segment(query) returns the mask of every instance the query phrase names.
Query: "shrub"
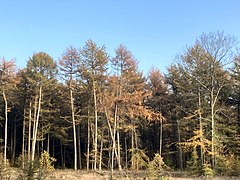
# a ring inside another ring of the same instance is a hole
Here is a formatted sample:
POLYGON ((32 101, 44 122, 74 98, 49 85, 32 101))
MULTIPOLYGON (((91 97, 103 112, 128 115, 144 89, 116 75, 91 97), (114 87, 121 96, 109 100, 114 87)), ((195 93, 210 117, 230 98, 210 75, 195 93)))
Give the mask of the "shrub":
MULTIPOLYGON (((52 156, 51 158, 49 154, 47 151, 43 151, 45 152, 42 152, 40 158, 37 158, 33 161, 24 163, 24 167, 22 167, 22 171, 19 176, 20 179, 32 180, 35 179, 41 180, 54 179, 54 177, 52 173, 54 169, 53 163, 56 161, 52 156)), ((21 164, 20 162, 19 164, 21 164)))
POLYGON ((136 170, 147 168, 149 160, 148 156, 145 154, 144 150, 139 149, 135 149, 134 148, 133 153, 131 160, 132 166, 131 164, 131 169, 136 170))
POLYGON ((163 170, 165 169, 169 169, 165 164, 162 157, 157 153, 156 153, 154 158, 153 160, 149 162, 148 166, 147 173, 148 178, 153 179, 168 179, 167 177, 163 175, 163 170))
POLYGON ((10 179, 10 174, 9 176, 10 172, 10 166, 8 160, 5 165, 4 160, 4 158, 2 153, 0 153, 0 179, 10 179))

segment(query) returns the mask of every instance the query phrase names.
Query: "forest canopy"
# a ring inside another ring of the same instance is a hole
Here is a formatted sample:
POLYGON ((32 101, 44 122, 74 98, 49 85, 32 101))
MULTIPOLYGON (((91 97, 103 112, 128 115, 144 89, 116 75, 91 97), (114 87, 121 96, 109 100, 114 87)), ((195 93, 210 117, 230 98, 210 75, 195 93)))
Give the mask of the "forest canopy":
POLYGON ((186 170, 195 175, 222 174, 229 175, 238 175, 240 171, 240 139, 240 56, 238 52, 238 41, 235 37, 218 31, 203 34, 197 38, 194 44, 177 56, 176 61, 168 67, 164 75, 157 67, 161 65, 161 59, 145 76, 139 68, 137 60, 128 48, 121 44, 115 50, 115 54, 110 56, 104 45, 97 45, 93 40, 88 40, 80 47, 67 47, 58 60, 54 60, 50 55, 45 52, 34 53, 27 61, 27 66, 21 69, 17 68, 13 59, 8 60, 3 57, 0 61, 0 88, 1 92, 0 105, 0 153, 3 158, 1 163, 15 165, 21 160, 23 167, 26 162, 33 162, 46 152, 55 159, 54 166, 58 168, 68 168, 94 170, 108 169, 112 171, 126 169, 139 170, 143 169, 156 168, 156 162, 160 163, 160 168, 186 170))

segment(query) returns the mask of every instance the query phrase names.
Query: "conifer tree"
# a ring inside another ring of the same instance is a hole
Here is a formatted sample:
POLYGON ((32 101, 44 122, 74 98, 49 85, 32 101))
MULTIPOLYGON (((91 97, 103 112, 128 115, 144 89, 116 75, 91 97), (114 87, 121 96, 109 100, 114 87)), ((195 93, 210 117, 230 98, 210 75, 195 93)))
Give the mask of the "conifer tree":
POLYGON ((36 53, 28 60, 26 70, 26 74, 30 85, 34 91, 34 111, 33 120, 32 133, 32 137, 31 160, 33 161, 35 156, 36 144, 37 140, 37 136, 39 129, 39 123, 41 112, 43 100, 43 93, 45 90, 55 79, 57 71, 56 63, 53 60, 49 55, 43 52, 38 52, 40 53, 36 53))
POLYGON ((91 89, 92 98, 94 110, 94 121, 95 119, 94 128, 94 144, 93 142, 94 150, 94 165, 92 169, 97 170, 98 148, 98 108, 99 110, 98 103, 98 94, 100 90, 101 84, 105 81, 105 77, 106 73, 108 60, 109 58, 104 46, 100 47, 98 47, 96 43, 89 39, 81 49, 80 52, 82 60, 82 66, 80 70, 83 81, 87 82, 87 86, 91 89))
POLYGON ((0 82, 1 88, 4 104, 4 116, 5 120, 4 137, 4 164, 6 167, 7 161, 7 152, 8 146, 7 148, 8 142, 7 144, 8 134, 8 114, 11 110, 11 108, 8 101, 9 97, 7 95, 14 85, 16 69, 15 68, 15 64, 14 60, 12 60, 8 61, 3 58, 2 57, 0 64, 0 82))
POLYGON ((73 133, 74 139, 73 137, 74 147, 74 169, 77 170, 77 146, 76 127, 75 112, 74 97, 73 93, 75 84, 76 84, 76 79, 77 73, 79 69, 80 63, 80 55, 78 50, 72 47, 68 47, 66 51, 62 56, 62 58, 59 62, 60 66, 60 69, 63 74, 63 78, 66 82, 67 83, 70 94, 71 115, 72 119, 73 129, 73 133))

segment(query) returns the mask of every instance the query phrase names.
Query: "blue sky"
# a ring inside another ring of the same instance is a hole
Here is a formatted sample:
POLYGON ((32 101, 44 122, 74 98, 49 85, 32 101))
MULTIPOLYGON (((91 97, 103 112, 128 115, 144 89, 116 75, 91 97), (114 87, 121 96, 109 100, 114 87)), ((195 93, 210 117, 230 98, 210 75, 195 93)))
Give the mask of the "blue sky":
POLYGON ((7 59, 15 58, 16 62, 19 67, 24 67, 29 57, 35 52, 43 51, 49 54, 57 61, 65 49, 71 45, 78 48, 84 45, 86 40, 91 39, 99 45, 105 45, 108 53, 114 57, 114 51, 120 44, 124 44, 133 54, 139 62, 139 68, 146 73, 153 65, 164 72, 168 66, 172 63, 175 56, 185 50, 187 46, 191 46, 194 42, 196 38, 204 32, 206 33, 219 30, 236 37, 240 40, 240 0, 165 0, 91 0, 0 0, 0 57, 4 57, 7 59))

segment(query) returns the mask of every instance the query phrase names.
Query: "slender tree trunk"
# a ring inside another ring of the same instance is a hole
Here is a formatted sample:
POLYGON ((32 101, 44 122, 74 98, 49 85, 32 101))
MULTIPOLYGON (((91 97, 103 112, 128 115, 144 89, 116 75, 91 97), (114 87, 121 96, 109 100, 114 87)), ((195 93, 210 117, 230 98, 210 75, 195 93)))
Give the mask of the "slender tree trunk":
POLYGON ((100 153, 99 157, 100 155, 99 160, 99 169, 101 172, 102 168, 102 161, 103 147, 103 139, 104 141, 103 136, 104 134, 102 129, 102 135, 100 149, 100 153))
POLYGON ((160 127, 159 138, 159 155, 162 156, 162 140, 163 138, 162 137, 163 133, 163 129, 162 125, 163 127, 163 122, 162 121, 164 120, 160 119, 160 125, 159 129, 160 127))
POLYGON ((6 167, 7 161, 7 140, 8 130, 7 132, 8 128, 8 104, 5 92, 5 89, 3 85, 2 90, 3 96, 5 107, 4 114, 5 112, 5 127, 4 138, 5 136, 4 141, 4 164, 6 167))
POLYGON ((37 106, 38 108, 38 100, 39 96, 37 95, 35 95, 34 105, 34 109, 33 122, 32 138, 32 142, 33 141, 34 133, 35 135, 36 124, 37 110, 38 110, 37 106))
MULTIPOLYGON (((134 154, 134 131, 132 128, 131 133, 131 160, 134 154)), ((132 160, 131 163, 132 167, 134 167, 134 163, 132 160)))
MULTIPOLYGON (((133 131, 134 135, 133 136, 134 141, 133 139, 135 145, 135 149, 138 150, 138 139, 136 130, 135 126, 135 122, 134 124, 133 131)), ((138 173, 139 167, 139 163, 140 162, 136 161, 136 169, 138 173)))
POLYGON ((31 126, 32 116, 32 104, 31 99, 30 97, 29 108, 29 116, 28 131, 28 162, 30 162, 31 158, 31 130, 32 124, 31 126))
POLYGON ((82 169, 82 165, 81 150, 81 134, 80 123, 78 126, 78 152, 79 164, 79 168, 82 169))
MULTIPOLYGON (((200 87, 198 90, 198 105, 199 121, 199 125, 200 131, 202 134, 201 138, 200 139, 201 144, 202 144, 203 140, 203 130, 202 119, 202 115, 201 108, 202 110, 201 100, 201 96, 200 87)), ((204 157, 203 152, 203 148, 201 145, 200 149, 201 166, 202 165, 203 167, 204 163, 204 157)))
POLYGON ((97 147, 98 137, 98 120, 97 107, 97 103, 96 90, 95 83, 93 80, 93 88, 94 104, 95 120, 95 132, 94 147, 94 170, 97 170, 97 155, 98 151, 97 147))
POLYGON ((55 138, 56 137, 52 136, 52 157, 55 157, 55 138))
POLYGON ((115 121, 117 121, 116 116, 116 107, 115 110, 114 124, 112 129, 109 118, 106 107, 104 108, 106 117, 109 130, 112 141, 112 145, 111 158, 111 176, 113 175, 114 161, 114 152, 116 156, 117 159, 118 157, 116 146, 116 137, 115 139, 116 133, 116 126, 117 122, 115 121))
POLYGON ((86 156, 87 160, 87 170, 89 170, 89 166, 90 158, 89 160, 90 152, 90 119, 89 115, 90 117, 89 109, 89 105, 88 107, 88 111, 87 126, 87 158, 86 156))
POLYGON ((12 138, 13 142, 12 146, 13 144, 12 152, 12 156, 11 160, 13 164, 15 160, 15 158, 16 152, 15 154, 16 150, 16 118, 14 118, 14 125, 13 129, 14 127, 13 132, 13 140, 12 138))
POLYGON ((47 152, 50 153, 50 136, 48 132, 47 137, 47 152))
POLYGON ((64 144, 63 146, 63 166, 65 169, 66 165, 66 148, 64 144))
POLYGON ((122 170, 121 163, 121 152, 120 141, 120 137, 119 130, 118 127, 116 131, 117 135, 117 150, 118 154, 117 152, 117 158, 119 170, 120 172, 122 170))
POLYGON ((128 154, 127 143, 127 139, 125 136, 125 167, 127 170, 128 166, 128 154))
MULTIPOLYGON (((114 120, 113 131, 112 131, 110 123, 108 118, 107 118, 108 120, 110 131, 112 135, 112 160, 111 171, 113 176, 114 162, 114 154, 116 151, 116 134, 117 118, 117 103, 115 106, 114 120)), ((117 152, 116 154, 116 158, 118 158, 117 152)))
POLYGON ((120 143, 119 128, 119 124, 118 120, 119 122, 118 111, 118 106, 116 102, 115 111, 114 123, 113 136, 113 150, 116 151, 116 156, 118 164, 118 167, 121 172, 122 169, 121 165, 121 161, 120 148, 121 150, 120 143), (116 134, 117 136, 117 152, 116 149, 116 134))
MULTIPOLYGON (((182 148, 179 146, 178 149, 178 165, 181 171, 183 169, 183 165, 182 152, 182 148)), ((178 142, 180 145, 181 141, 181 135, 179 123, 179 120, 177 120, 177 134, 178 138, 177 136, 178 140, 178 142)))
MULTIPOLYGON (((120 127, 120 118, 118 112, 119 112, 118 109, 118 103, 116 107, 117 125, 116 131, 117 135, 117 143, 118 155, 118 159, 117 157, 119 170, 120 171, 122 170, 121 161, 121 154, 120 139, 120 131, 119 133, 120 127)), ((121 66, 120 78, 119 85, 119 92, 118 99, 121 99, 122 95, 122 78, 123 66, 121 66)))
POLYGON ((44 134, 43 130, 44 132, 43 127, 42 125, 41 130, 42 138, 41 143, 41 147, 39 153, 40 151, 40 155, 44 150, 44 138, 45 140, 44 135, 44 134))
POLYGON ((60 139, 60 146, 61 160, 62 168, 65 168, 64 153, 64 150, 63 145, 60 139))
POLYGON ((71 109, 72 116, 73 130, 74 146, 74 170, 77 170, 77 145, 76 130, 75 119, 74 104, 73 95, 71 83, 70 81, 70 93, 71 109))
POLYGON ((211 83, 210 100, 211 116, 211 136, 212 144, 211 148, 212 158, 212 167, 214 170, 215 166, 216 151, 215 147, 216 143, 215 136, 216 136, 215 131, 215 112, 214 114, 215 108, 215 104, 217 100, 218 95, 222 87, 219 87, 218 91, 217 89, 217 93, 214 97, 214 91, 216 90, 215 87, 214 83, 215 79, 214 77, 215 75, 215 69, 214 65, 215 64, 211 65, 211 83))
POLYGON ((137 132, 135 127, 135 123, 134 126, 134 136, 135 144, 135 148, 138 149, 138 137, 137 132))
MULTIPOLYGON (((50 155, 50 134, 49 133, 51 132, 48 132, 47 135, 47 151, 50 155)), ((51 121, 51 110, 52 112, 51 103, 51 97, 50 97, 48 102, 49 110, 49 121, 51 121)))
MULTIPOLYGON (((95 142, 95 138, 94 135, 95 135, 95 130, 94 129, 95 128, 93 124, 91 124, 91 132, 92 134, 91 134, 92 135, 92 143, 94 145, 95 142)), ((95 162, 92 161, 91 165, 92 164, 92 170, 94 170, 94 165, 95 165, 95 162)), ((90 155, 92 156, 96 154, 90 155)), ((93 158, 91 157, 92 159, 94 159, 94 157, 93 158)), ((94 150, 93 150, 94 151, 94 150)), ((94 153, 94 152, 93 152, 94 153)))
POLYGON ((25 158, 25 135, 26 121, 26 110, 24 106, 23 119, 23 124, 22 135, 23 133, 22 140, 22 168, 24 168, 25 158))
POLYGON ((37 135, 39 120, 41 108, 42 94, 42 85, 40 85, 39 92, 39 97, 38 106, 36 120, 34 132, 32 147, 32 155, 31 159, 32 161, 34 160, 35 152, 36 145, 37 139, 37 135))
POLYGON ((212 97, 211 104, 211 126, 212 132, 211 130, 212 142, 211 150, 212 152, 212 166, 214 169, 215 165, 215 124, 214 111, 213 96, 213 90, 211 93, 211 99, 212 97))
POLYGON ((11 136, 10 143, 10 152, 11 156, 10 160, 11 158, 11 164, 13 161, 13 157, 12 159, 13 154, 13 150, 14 138, 14 131, 13 133, 14 129, 13 131, 14 127, 13 126, 13 129, 10 130, 10 135, 11 133, 10 138, 11 136))

